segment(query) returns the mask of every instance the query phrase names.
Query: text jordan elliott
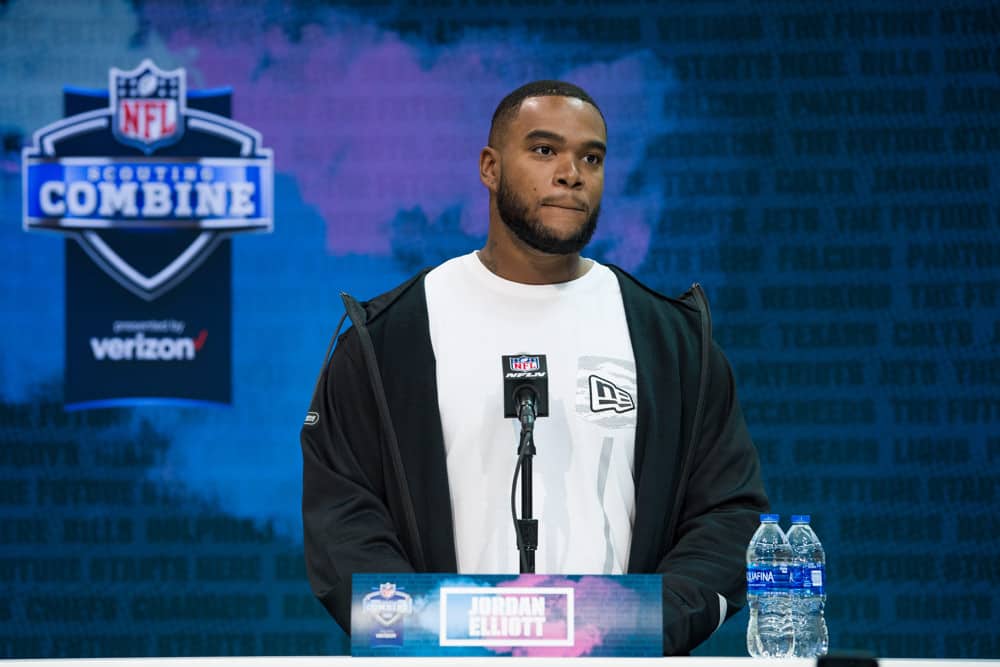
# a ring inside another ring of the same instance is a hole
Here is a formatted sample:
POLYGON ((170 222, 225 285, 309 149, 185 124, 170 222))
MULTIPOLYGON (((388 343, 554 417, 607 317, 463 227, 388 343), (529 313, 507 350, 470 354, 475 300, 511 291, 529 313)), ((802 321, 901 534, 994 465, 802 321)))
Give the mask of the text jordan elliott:
POLYGON ((511 638, 534 637, 542 638, 545 619, 545 598, 541 596, 472 596, 469 614, 469 636, 478 637, 506 637, 511 638))

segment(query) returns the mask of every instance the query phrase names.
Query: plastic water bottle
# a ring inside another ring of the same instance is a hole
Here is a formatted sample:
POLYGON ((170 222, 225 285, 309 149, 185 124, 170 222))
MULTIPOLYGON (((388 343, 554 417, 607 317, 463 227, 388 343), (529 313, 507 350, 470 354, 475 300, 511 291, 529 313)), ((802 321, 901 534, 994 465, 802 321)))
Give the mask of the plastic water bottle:
POLYGON ((828 633, 824 615, 825 595, 825 555, 821 543, 809 524, 811 518, 807 515, 792 515, 792 525, 787 535, 793 558, 792 583, 792 616, 794 636, 794 657, 814 657, 827 654, 828 646, 828 633))
POLYGON ((750 616, 747 631, 747 646, 749 654, 753 657, 783 658, 792 656, 794 642, 789 585, 790 577, 791 556, 789 544, 778 523, 779 515, 762 513, 760 526, 752 537, 747 550, 747 597, 750 616))

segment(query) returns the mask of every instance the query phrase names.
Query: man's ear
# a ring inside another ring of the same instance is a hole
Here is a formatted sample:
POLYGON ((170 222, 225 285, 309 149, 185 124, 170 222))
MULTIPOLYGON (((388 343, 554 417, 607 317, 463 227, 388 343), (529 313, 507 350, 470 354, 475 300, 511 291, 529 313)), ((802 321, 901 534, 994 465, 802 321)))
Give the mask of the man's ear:
POLYGON ((492 193, 496 193, 498 189, 500 164, 500 156, 498 151, 494 147, 487 146, 482 149, 480 156, 480 178, 482 182, 492 193))

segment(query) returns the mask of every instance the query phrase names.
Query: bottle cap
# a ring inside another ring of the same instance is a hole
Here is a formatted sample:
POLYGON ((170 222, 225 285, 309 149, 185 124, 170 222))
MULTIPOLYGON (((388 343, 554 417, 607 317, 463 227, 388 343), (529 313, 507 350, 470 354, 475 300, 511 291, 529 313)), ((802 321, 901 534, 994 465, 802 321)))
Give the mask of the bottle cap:
POLYGON ((791 520, 792 524, 808 524, 810 521, 810 515, 792 515, 791 520))
POLYGON ((760 514, 760 521, 763 523, 776 523, 779 521, 780 515, 778 514, 760 514))

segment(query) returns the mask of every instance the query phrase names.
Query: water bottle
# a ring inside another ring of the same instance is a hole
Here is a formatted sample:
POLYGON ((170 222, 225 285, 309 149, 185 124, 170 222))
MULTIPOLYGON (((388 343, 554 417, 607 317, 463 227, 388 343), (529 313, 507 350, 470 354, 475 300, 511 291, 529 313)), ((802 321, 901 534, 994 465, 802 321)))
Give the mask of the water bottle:
POLYGON ((778 524, 779 516, 775 514, 762 514, 760 526, 751 538, 747 551, 747 598, 749 610, 749 619, 747 631, 747 646, 749 654, 753 657, 783 658, 792 656, 794 641, 792 626, 790 593, 789 589, 791 558, 789 543, 778 524))
POLYGON ((821 543, 809 524, 809 515, 792 515, 792 525, 787 535, 793 558, 792 581, 792 615, 794 638, 794 656, 808 658, 827 654, 828 634, 824 615, 825 595, 825 555, 821 543))

